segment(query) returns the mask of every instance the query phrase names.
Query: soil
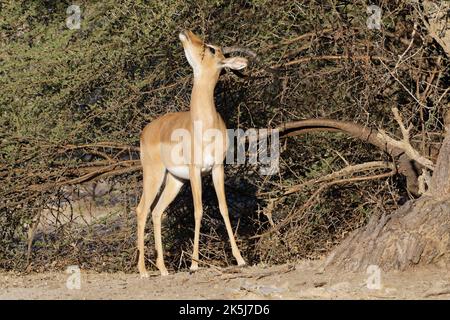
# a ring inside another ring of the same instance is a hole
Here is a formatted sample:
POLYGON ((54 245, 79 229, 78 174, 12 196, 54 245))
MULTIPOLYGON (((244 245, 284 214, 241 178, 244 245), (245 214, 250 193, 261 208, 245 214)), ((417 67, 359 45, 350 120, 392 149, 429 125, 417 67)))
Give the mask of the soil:
POLYGON ((149 278, 141 279, 138 274, 112 273, 96 273, 81 269, 80 289, 68 289, 66 282, 70 275, 64 272, 55 272, 37 273, 22 275, 10 272, 0 272, 0 299, 450 299, 450 270, 435 266, 419 267, 405 271, 380 272, 380 287, 374 282, 368 287, 367 283, 369 278, 373 280, 374 272, 341 272, 336 269, 322 269, 323 261, 302 261, 297 263, 274 266, 259 265, 242 268, 222 268, 210 267, 201 269, 195 273, 183 272, 172 272, 168 277, 161 277, 156 271, 151 273, 149 278))

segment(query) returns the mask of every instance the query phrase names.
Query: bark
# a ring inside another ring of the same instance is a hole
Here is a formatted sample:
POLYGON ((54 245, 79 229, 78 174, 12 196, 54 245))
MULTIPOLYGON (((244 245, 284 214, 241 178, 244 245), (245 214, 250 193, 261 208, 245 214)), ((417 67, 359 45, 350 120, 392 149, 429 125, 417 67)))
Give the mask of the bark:
POLYGON ((450 193, 450 132, 448 132, 444 140, 439 153, 436 169, 434 171, 432 181, 431 180, 430 192, 433 196, 439 198, 448 196, 450 193))
POLYGON ((425 196, 416 201, 411 201, 402 206, 398 211, 393 214, 373 217, 366 227, 353 233, 330 254, 326 262, 326 266, 334 265, 346 270, 365 270, 370 265, 378 265, 382 270, 398 269, 403 270, 418 264, 428 264, 435 263, 446 266, 450 266, 450 202, 446 200, 438 200, 432 197, 425 196))
POLYGON ((418 264, 432 264, 436 263, 447 267, 450 266, 450 133, 447 132, 438 157, 436 168, 433 175, 429 191, 419 199, 408 202, 391 215, 374 216, 366 227, 356 230, 335 249, 328 257, 325 264, 327 266, 333 265, 348 270, 364 270, 370 265, 377 265, 384 270, 395 269, 403 270, 418 264))

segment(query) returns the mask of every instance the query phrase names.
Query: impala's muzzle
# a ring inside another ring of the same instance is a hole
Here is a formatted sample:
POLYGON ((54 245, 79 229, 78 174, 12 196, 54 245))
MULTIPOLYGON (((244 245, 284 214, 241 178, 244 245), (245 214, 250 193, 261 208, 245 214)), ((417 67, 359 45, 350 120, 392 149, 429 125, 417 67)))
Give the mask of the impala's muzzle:
POLYGON ((183 30, 181 33, 180 31, 179 38, 183 43, 183 41, 187 41, 191 40, 189 38, 189 34, 187 30, 183 30))

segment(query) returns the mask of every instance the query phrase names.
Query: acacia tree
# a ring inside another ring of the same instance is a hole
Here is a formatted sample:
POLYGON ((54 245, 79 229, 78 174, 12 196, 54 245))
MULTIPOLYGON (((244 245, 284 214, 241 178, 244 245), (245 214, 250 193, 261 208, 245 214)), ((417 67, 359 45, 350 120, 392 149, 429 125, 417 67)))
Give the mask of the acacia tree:
MULTIPOLYGON (((422 155, 411 145, 410 132, 414 125, 405 124, 397 108, 392 108, 393 115, 401 130, 402 138, 397 140, 393 138, 381 129, 368 128, 354 123, 325 119, 308 120, 288 123, 279 128, 284 135, 296 135, 312 131, 333 131, 344 132, 358 139, 368 142, 389 154, 394 161, 392 168, 406 177, 409 191, 419 198, 407 202, 392 214, 374 215, 366 226, 355 231, 342 242, 328 257, 325 263, 326 267, 332 265, 351 270, 363 270, 373 263, 385 269, 403 269, 419 263, 435 263, 447 265, 450 261, 450 110, 443 116, 444 124, 443 141, 439 148, 428 146, 428 154, 422 155)), ((446 55, 450 58, 450 31, 446 22, 450 7, 448 3, 436 4, 430 1, 424 1, 422 7, 416 6, 417 12, 430 36, 439 44, 446 55)), ((368 163, 347 168, 342 174, 367 168, 387 166, 383 163, 368 163)))

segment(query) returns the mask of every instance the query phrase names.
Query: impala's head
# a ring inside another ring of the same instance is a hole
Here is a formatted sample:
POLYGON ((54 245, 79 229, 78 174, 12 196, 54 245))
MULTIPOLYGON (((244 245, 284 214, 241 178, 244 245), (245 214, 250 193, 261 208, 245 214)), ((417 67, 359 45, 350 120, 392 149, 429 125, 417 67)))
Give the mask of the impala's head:
POLYGON ((191 31, 185 30, 180 33, 179 37, 183 45, 186 57, 194 72, 194 76, 198 77, 201 76, 218 76, 221 70, 226 67, 235 70, 239 70, 245 68, 248 63, 247 59, 242 57, 235 57, 225 58, 223 51, 219 46, 204 43, 202 39, 201 39, 191 31))

